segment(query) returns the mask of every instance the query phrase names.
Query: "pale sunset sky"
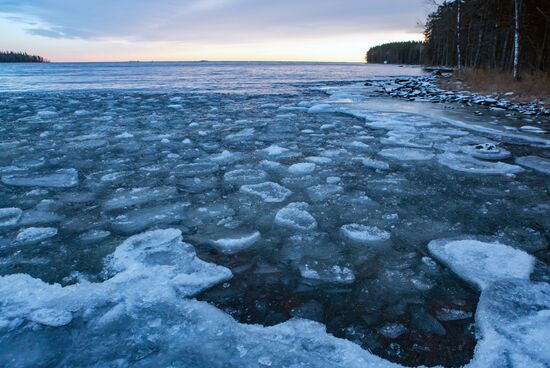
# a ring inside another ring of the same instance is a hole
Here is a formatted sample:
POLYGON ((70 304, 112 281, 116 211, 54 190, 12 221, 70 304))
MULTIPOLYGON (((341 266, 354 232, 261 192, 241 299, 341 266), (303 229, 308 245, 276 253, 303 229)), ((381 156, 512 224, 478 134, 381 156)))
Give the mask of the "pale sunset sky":
POLYGON ((424 0, 119 0, 0 0, 0 51, 23 51, 40 55, 54 61, 75 61, 182 60, 229 60, 334 61, 363 61, 365 51, 370 47, 386 42, 423 39, 420 23, 430 11, 424 0))

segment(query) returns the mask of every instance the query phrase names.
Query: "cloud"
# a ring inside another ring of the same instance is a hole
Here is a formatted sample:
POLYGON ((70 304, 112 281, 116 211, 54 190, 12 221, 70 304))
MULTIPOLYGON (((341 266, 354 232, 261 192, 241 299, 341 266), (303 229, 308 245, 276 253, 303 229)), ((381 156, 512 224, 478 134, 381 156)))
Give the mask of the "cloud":
POLYGON ((29 33, 51 38, 112 39, 131 41, 198 43, 203 42, 251 43, 284 38, 296 39, 333 36, 343 34, 365 34, 375 32, 394 31, 409 32, 420 31, 416 26, 417 21, 424 17, 423 0, 229 0, 64 0, 0 0, 0 12, 22 22, 40 24, 25 28, 29 33))

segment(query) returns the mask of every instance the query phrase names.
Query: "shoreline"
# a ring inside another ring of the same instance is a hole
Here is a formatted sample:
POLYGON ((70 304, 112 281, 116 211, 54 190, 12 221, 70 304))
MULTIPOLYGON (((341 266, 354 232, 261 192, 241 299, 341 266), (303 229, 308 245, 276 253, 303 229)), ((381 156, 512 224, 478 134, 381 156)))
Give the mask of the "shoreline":
POLYGON ((546 117, 550 116, 550 109, 539 103, 533 102, 526 103, 522 102, 514 102, 507 96, 512 96, 513 94, 506 96, 495 96, 497 92, 490 94, 485 94, 464 89, 456 90, 449 89, 447 85, 443 85, 444 82, 448 82, 453 75, 447 68, 432 68, 432 74, 419 76, 392 78, 384 81, 368 80, 365 82, 365 86, 378 87, 380 92, 392 97, 403 98, 413 101, 439 103, 459 103, 466 106, 472 106, 476 105, 488 107, 492 110, 517 113, 524 116, 531 117, 546 117))

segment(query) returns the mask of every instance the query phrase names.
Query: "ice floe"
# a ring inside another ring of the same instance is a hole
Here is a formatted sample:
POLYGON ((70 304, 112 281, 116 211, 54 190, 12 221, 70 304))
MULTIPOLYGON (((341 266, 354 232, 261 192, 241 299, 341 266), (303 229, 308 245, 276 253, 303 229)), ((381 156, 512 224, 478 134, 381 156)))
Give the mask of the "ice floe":
POLYGON ((23 213, 22 209, 16 208, 0 208, 0 227, 12 226, 17 224, 19 221, 23 213))
POLYGON ((346 238, 355 242, 368 244, 373 243, 382 242, 390 239, 390 233, 375 226, 371 226, 359 224, 346 224, 341 227, 341 232, 346 238))
POLYGON ((238 252, 249 248, 261 239, 261 235, 259 231, 250 232, 239 234, 233 234, 230 236, 216 239, 209 241, 212 245, 222 252, 229 254, 238 252))
POLYGON ((14 175, 10 175, 2 176, 1 180, 5 185, 20 186, 36 186, 41 187, 64 188, 74 187, 74 186, 78 185, 78 172, 74 169, 60 169, 54 173, 48 174, 36 174, 14 175))
POLYGON ((22 230, 18 233, 15 239, 15 244, 26 245, 33 244, 41 242, 52 237, 56 236, 58 232, 57 228, 47 227, 30 227, 22 230))
POLYGON ((296 230, 314 230, 317 226, 317 222, 315 219, 307 210, 310 206, 306 203, 302 202, 295 202, 289 204, 285 207, 279 210, 276 214, 275 219, 275 223, 280 226, 285 227, 296 230))
POLYGON ((507 278, 528 279, 534 268, 535 261, 534 257, 523 251, 497 242, 484 242, 473 239, 452 240, 446 239, 441 239, 429 242, 428 249, 432 256, 447 266, 460 277, 482 290, 489 286, 493 282, 507 278))
POLYGON ((516 158, 515 162, 520 165, 527 167, 540 172, 546 174, 550 175, 550 159, 544 158, 537 156, 525 156, 516 158))
POLYGON ((463 172, 477 174, 515 174, 523 171, 523 169, 519 166, 509 164, 501 162, 494 162, 481 160, 462 154, 445 153, 439 155, 437 157, 440 164, 445 166, 453 170, 463 172))
POLYGON ((241 186, 240 191, 244 193, 259 197, 265 202, 272 203, 277 203, 285 201, 292 193, 291 191, 284 187, 276 183, 272 182, 265 182, 259 184, 245 185, 241 186))

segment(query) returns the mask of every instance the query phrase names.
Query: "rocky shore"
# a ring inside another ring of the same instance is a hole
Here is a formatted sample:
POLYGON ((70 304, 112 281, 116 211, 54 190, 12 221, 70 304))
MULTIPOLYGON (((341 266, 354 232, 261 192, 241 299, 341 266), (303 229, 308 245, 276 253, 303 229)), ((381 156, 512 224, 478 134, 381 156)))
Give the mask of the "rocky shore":
POLYGON ((489 96, 467 91, 454 91, 442 89, 438 85, 439 78, 450 78, 451 73, 441 73, 437 70, 434 74, 415 77, 400 77, 389 80, 377 80, 367 81, 365 85, 377 88, 377 92, 381 92, 393 97, 404 98, 413 101, 420 101, 438 103, 458 103, 469 106, 481 105, 497 111, 508 111, 530 116, 550 116, 550 109, 545 107, 537 102, 525 103, 514 103, 505 98, 513 95, 511 92, 502 96, 489 96))

